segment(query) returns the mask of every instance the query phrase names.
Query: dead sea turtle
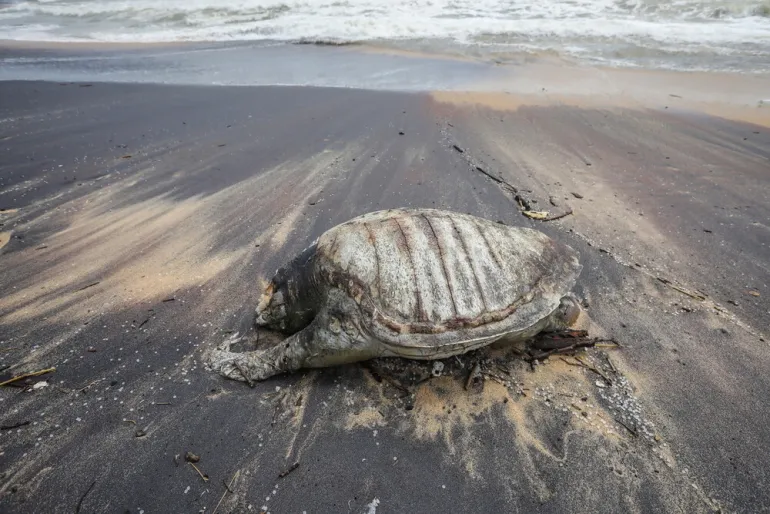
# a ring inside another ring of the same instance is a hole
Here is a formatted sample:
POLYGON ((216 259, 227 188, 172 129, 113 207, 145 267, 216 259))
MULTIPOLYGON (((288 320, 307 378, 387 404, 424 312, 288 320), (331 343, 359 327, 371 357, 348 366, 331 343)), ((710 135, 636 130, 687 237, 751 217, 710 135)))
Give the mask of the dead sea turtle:
POLYGON ((256 324, 292 335, 269 349, 240 353, 230 352, 230 341, 210 354, 209 367, 227 377, 250 382, 297 369, 323 367, 380 357, 397 356, 422 360, 443 358, 471 351, 486 345, 526 340, 541 332, 565 329, 577 319, 581 309, 570 292, 582 268, 575 250, 533 229, 512 227, 469 215, 431 209, 399 209, 368 213, 330 229, 286 266, 278 270, 263 294, 256 312, 256 324))

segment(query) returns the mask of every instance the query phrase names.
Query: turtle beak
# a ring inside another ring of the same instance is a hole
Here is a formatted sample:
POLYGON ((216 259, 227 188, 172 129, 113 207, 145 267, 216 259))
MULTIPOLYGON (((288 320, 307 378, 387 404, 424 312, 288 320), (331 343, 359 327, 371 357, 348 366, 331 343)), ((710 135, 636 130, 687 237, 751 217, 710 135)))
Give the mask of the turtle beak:
POLYGON ((255 325, 261 327, 267 325, 267 321, 263 317, 262 313, 258 313, 255 319, 255 325))
POLYGON ((264 314, 269 305, 273 295, 274 288, 274 284, 270 283, 268 287, 265 290, 260 299, 260 301, 257 307, 256 312, 255 324, 258 326, 264 326, 268 324, 267 320, 265 319, 264 314))

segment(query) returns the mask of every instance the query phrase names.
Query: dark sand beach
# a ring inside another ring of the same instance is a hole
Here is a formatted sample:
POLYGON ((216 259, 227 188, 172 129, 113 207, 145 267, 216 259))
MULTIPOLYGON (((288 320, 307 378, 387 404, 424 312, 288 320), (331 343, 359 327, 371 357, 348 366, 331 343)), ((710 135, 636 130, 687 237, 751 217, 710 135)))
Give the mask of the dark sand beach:
MULTIPOLYGON (((576 68, 554 64, 506 69, 436 58, 424 73, 463 78, 447 91, 399 91, 340 88, 128 83, 119 81, 7 80, 0 83, 0 362, 2 379, 55 366, 56 371, 0 390, 0 512, 344 512, 760 512, 770 509, 770 408, 770 106, 760 104, 767 77, 685 74, 576 68), (584 362, 554 356, 535 368, 510 358, 506 383, 488 375, 482 392, 463 388, 474 355, 446 361, 448 373, 405 390, 370 366, 354 365, 282 376, 249 387, 217 376, 204 368, 204 355, 233 331, 248 331, 261 290, 276 268, 332 226, 364 212, 395 207, 433 207, 469 213, 512 225, 534 227, 578 249, 584 268, 576 289, 588 307, 578 323, 596 336, 615 338, 623 347, 589 349, 584 362), (541 222, 523 216, 515 195, 525 198, 534 210, 572 214, 555 221, 541 222), (198 454, 200 475, 183 457, 187 451, 198 454)), ((414 84, 418 57, 387 55, 414 84)), ((41 50, 4 47, 5 54, 41 50)), ((381 54, 366 50, 362 61, 381 54)))

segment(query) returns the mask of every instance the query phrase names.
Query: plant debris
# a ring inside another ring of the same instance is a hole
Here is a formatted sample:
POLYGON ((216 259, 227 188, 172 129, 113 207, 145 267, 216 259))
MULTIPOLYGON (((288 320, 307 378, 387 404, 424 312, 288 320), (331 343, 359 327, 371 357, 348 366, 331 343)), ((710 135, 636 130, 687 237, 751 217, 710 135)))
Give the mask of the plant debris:
POLYGON ((465 389, 468 390, 473 386, 477 386, 481 384, 483 388, 483 376, 481 372, 481 367, 479 363, 476 363, 469 374, 465 384, 465 389))
POLYGON ((299 467, 299 461, 293 463, 288 469, 280 473, 279 472, 278 478, 283 478, 287 476, 299 467))
POLYGON ((223 481, 226 489, 216 506, 212 514, 216 514, 218 509, 225 497, 228 492, 232 494, 233 492, 231 488, 233 484, 239 475, 241 470, 236 471, 231 480, 229 485, 223 481))
POLYGON ((0 382, 0 386, 5 386, 26 378, 38 376, 56 371, 55 367, 45 369, 16 376, 10 379, 0 382))
POLYGON ((573 214, 573 210, 570 208, 564 212, 559 214, 553 215, 550 214, 549 211, 541 211, 523 210, 522 214, 529 218, 544 221, 551 221, 559 219, 567 216, 573 214))
POLYGON ((547 219, 549 215, 549 211, 537 211, 525 210, 521 212, 525 216, 529 218, 539 220, 543 220, 547 219))
POLYGON ((11 430, 25 426, 30 424, 32 422, 28 421, 23 421, 25 422, 22 422, 10 425, 4 425, 0 426, 0 430, 11 430))
POLYGON ((197 466, 193 463, 188 461, 188 464, 193 467, 198 474, 203 480, 203 481, 208 483, 209 479, 208 475, 203 474, 197 466))
POLYGON ((97 285, 101 282, 100 281, 96 281, 96 282, 91 283, 76 290, 75 292, 79 292, 97 285))

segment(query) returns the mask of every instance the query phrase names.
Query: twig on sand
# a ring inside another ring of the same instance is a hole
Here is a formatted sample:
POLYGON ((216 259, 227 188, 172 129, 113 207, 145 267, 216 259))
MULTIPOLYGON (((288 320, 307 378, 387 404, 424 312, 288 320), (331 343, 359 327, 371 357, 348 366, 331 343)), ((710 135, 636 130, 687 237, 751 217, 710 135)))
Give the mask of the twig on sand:
POLYGON ((563 212, 558 214, 552 215, 547 211, 535 211, 527 209, 522 210, 522 214, 527 217, 531 219, 539 220, 544 222, 556 220, 563 218, 569 215, 573 214, 573 210, 570 208, 563 212))
POLYGON ((540 220, 546 220, 549 216, 549 211, 534 211, 527 209, 522 211, 523 215, 531 219, 540 220))
POLYGON ((226 489, 216 506, 212 514, 216 514, 217 511, 225 497, 228 492, 233 494, 232 488, 231 490, 232 485, 240 474, 240 470, 237 470, 231 480, 229 486, 223 479, 223 483, 226 489))
POLYGON ((82 392, 81 393, 95 384, 101 381, 102 380, 101 378, 91 382, 82 388, 77 391, 80 392, 82 392))
POLYGON ((503 385, 508 385, 508 381, 505 378, 490 371, 481 371, 482 375, 486 376, 499 383, 503 385))
POLYGON ((21 349, 18 347, 12 347, 8 348, 0 349, 0 353, 16 350, 21 349))
POLYGON ((598 375, 604 379, 608 385, 612 385, 612 382, 602 371, 586 362, 579 356, 573 356, 577 364, 571 362, 567 360, 562 357, 559 358, 567 364, 573 366, 582 367, 591 371, 598 375))
POLYGON ((279 478, 283 478, 287 476, 299 467, 300 464, 298 460, 295 463, 291 465, 288 469, 278 474, 279 478))
POLYGON ((37 376, 49 373, 56 371, 55 367, 45 369, 16 376, 3 382, 0 382, 0 386, 4 386, 26 378, 37 376))
POLYGON ((469 390, 471 386, 476 380, 482 376, 481 371, 480 363, 476 363, 469 374, 465 384, 465 390, 469 390))
POLYGON ((97 285, 101 282, 99 281, 95 282, 94 282, 82 287, 81 288, 76 290, 75 292, 79 292, 97 285))
POLYGON ((28 425, 32 422, 28 421, 23 421, 25 422, 22 422, 10 425, 4 425, 0 426, 0 430, 10 430, 22 427, 28 425))
POLYGON ((573 210, 569 207, 565 212, 555 215, 550 216, 542 220, 545 221, 551 221, 560 219, 572 214, 573 214, 573 210))
POLYGON ((81 510, 82 504, 86 497, 90 492, 94 486, 96 482, 94 480, 87 490, 81 497, 77 505, 75 510, 75 514, 79 514, 80 510, 81 510))
POLYGON ((199 469, 196 465, 191 462, 188 461, 188 464, 192 466, 200 476, 203 480, 204 482, 208 482, 209 480, 208 476, 204 475, 199 469))
POLYGON ((628 430, 634 437, 638 437, 638 433, 633 429, 631 428, 625 423, 619 419, 615 419, 615 421, 628 430))
POLYGON ((607 339, 598 339, 595 343, 595 347, 600 348, 623 348, 623 345, 613 338, 607 339))

